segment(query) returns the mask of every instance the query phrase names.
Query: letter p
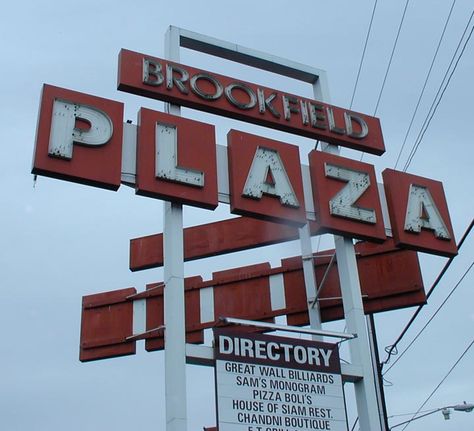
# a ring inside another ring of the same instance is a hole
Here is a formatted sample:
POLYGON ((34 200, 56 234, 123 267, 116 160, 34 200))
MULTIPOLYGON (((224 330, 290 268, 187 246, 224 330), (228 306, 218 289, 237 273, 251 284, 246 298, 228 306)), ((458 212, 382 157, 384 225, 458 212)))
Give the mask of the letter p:
POLYGON ((123 104, 119 102, 69 90, 44 84, 41 101, 32 173, 113 190, 117 190, 121 183, 123 127, 123 104))
POLYGON ((98 146, 106 144, 112 136, 113 132, 113 125, 109 116, 104 112, 96 108, 64 100, 56 99, 53 105, 53 109, 48 154, 51 156, 70 160, 73 156, 73 147, 75 143, 87 146, 98 146), (82 123, 83 127, 78 126, 82 123))

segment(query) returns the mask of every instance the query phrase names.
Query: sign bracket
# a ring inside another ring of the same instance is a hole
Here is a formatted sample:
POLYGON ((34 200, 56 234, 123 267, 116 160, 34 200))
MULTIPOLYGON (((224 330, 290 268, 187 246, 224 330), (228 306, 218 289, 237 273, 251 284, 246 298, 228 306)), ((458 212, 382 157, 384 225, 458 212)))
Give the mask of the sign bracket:
POLYGON ((357 334, 330 331, 299 327, 297 326, 282 325, 265 322, 251 320, 241 319, 229 317, 222 317, 219 319, 225 323, 239 325, 247 326, 251 326, 269 329, 277 331, 281 331, 304 334, 309 334, 313 336, 323 336, 336 338, 340 338, 345 340, 349 340, 357 338, 357 334))

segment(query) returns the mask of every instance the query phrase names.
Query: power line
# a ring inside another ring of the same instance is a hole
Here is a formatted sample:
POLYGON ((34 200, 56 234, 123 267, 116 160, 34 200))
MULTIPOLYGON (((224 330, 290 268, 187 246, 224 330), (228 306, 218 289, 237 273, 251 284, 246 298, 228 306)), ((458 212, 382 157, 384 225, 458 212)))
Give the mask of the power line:
MULTIPOLYGON (((375 0, 367 32, 365 40, 362 54, 356 78, 350 104, 350 109, 352 108, 360 76, 362 67, 365 57, 368 42, 370 35, 375 14, 377 4, 378 0, 375 0)), ((318 252, 320 248, 321 236, 319 234, 316 251, 318 252)), ((363 152, 361 156, 363 158, 363 152)), ((317 148, 317 144, 315 148, 317 148)))
POLYGON ((467 353, 474 343, 474 339, 472 339, 472 340, 468 346, 460 356, 440 382, 431 393, 419 408, 408 423, 405 426, 402 430, 402 431, 406 429, 415 418, 415 417, 427 403, 439 388, 444 382, 454 369, 459 363, 467 353))
POLYGON ((352 95, 350 104, 350 108, 352 108, 355 95, 359 80, 362 67, 365 56, 366 50, 368 43, 369 38, 371 31, 372 26, 376 8, 378 0, 375 0, 369 25, 367 33, 361 58, 355 83, 352 95))
MULTIPOLYGON (((382 368, 386 364, 388 364, 392 355, 397 353, 397 345, 402 339, 405 335, 410 327, 413 323, 420 312, 424 305, 420 305, 415 312, 400 334, 395 342, 391 345, 386 347, 385 350, 387 353, 387 357, 381 364, 382 368)), ((426 299, 429 299, 434 290, 437 286, 448 269, 451 265, 456 256, 454 256, 449 258, 445 265, 432 285, 426 296, 426 299)), ((470 233, 474 226, 474 219, 472 219, 469 225, 463 235, 457 246, 458 250, 459 251, 470 233)))
POLYGON ((451 291, 435 312, 427 322, 416 335, 406 348, 402 352, 385 372, 384 374, 390 371, 390 370, 403 356, 406 352, 414 343, 424 331, 426 328, 436 316, 438 313, 455 291, 462 282, 474 265, 474 260, 451 291))
POLYGON ((453 0, 448 16, 446 20, 436 49, 430 66, 427 74, 419 97, 414 111, 402 145, 400 150, 398 154, 394 169, 396 169, 402 153, 404 149, 407 139, 412 127, 415 118, 418 111, 419 106, 423 96, 429 79, 441 45, 443 39, 455 5, 456 1, 457 0, 453 0))
POLYGON ((392 50, 388 65, 385 74, 380 92, 378 98, 374 112, 373 116, 375 116, 378 110, 379 105, 385 86, 394 55, 398 42, 399 37, 401 32, 401 30, 405 17, 408 5, 410 0, 407 0, 405 4, 405 5, 400 23, 398 29, 395 41, 392 50))
MULTIPOLYGON (((405 5, 400 23, 398 28, 397 33, 392 49, 390 57, 384 77, 377 101, 373 116, 375 116, 377 112, 385 86, 392 62, 397 45, 401 30, 405 17, 408 5, 410 0, 407 0, 405 5)), ((364 153, 363 151, 359 160, 362 161, 364 157, 364 153)))
POLYGON ((403 169, 403 171, 406 171, 411 163, 422 141, 427 130, 446 91, 462 56, 472 35, 474 30, 474 25, 472 28, 466 40, 451 72, 449 74, 449 70, 454 60, 471 21, 474 15, 474 10, 473 10, 452 59, 436 95, 433 101, 428 114, 417 137, 403 169))

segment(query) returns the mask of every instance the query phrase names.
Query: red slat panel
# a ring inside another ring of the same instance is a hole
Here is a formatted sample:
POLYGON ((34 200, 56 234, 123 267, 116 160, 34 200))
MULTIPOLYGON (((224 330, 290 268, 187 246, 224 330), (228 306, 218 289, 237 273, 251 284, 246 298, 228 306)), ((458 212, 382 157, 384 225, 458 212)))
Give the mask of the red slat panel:
POLYGON ((80 360, 84 362, 94 360, 114 357, 135 354, 136 344, 134 341, 126 341, 126 337, 132 335, 133 325, 133 302, 127 300, 127 297, 137 292, 134 287, 115 291, 90 295, 83 297, 83 303, 81 325, 80 350, 80 360))

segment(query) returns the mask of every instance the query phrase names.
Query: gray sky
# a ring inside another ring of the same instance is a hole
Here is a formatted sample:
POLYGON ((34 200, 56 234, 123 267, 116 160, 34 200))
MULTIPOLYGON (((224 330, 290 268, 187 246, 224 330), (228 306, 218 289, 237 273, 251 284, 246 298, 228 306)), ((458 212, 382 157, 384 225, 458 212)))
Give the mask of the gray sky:
MULTIPOLYGON (((50 1, 27 1, 4 4, 0 18, 1 63, 0 100, 0 186, 2 247, 0 253, 0 322, 3 338, 0 348, 0 429, 8 431, 27 430, 141 430, 164 429, 164 374, 163 353, 146 353, 140 344, 136 356, 83 364, 78 361, 81 301, 83 295, 133 286, 142 291, 147 283, 162 280, 162 269, 131 273, 128 268, 129 239, 162 231, 162 202, 134 195, 134 190, 122 186, 117 193, 40 177, 35 187, 30 173, 40 93, 43 82, 125 103, 125 119, 135 120, 140 106, 163 110, 162 103, 116 91, 117 56, 121 47, 163 57, 164 33, 170 24, 327 70, 332 104, 349 107, 373 5, 373 1, 279 1, 202 2, 50 1)), ((443 181, 456 237, 459 241, 474 214, 472 169, 474 160, 472 141, 474 43, 470 40, 408 172, 443 181)), ((452 2, 448 0, 420 0, 410 2, 377 113, 381 119, 387 151, 382 157, 364 155, 364 161, 375 164, 378 177, 386 167, 394 167, 452 2)), ((392 385, 386 388, 389 416, 416 411, 473 339, 474 315, 471 271, 416 343, 386 376, 392 385)), ((405 3, 380 0, 352 108, 373 115, 405 3)), ((430 78, 397 169, 402 169, 472 12, 473 0, 457 0, 430 78)), ((182 49, 181 63, 310 97, 309 87, 182 49)), ((215 424, 213 370, 191 365, 188 369, 188 402, 190 430, 215 424)), ((254 252, 241 253, 185 264, 186 275, 201 275, 207 280, 214 271, 262 261, 262 255, 277 265, 280 258, 299 254, 298 245, 291 243, 254 252)), ((474 401, 474 349, 470 350, 423 409, 474 401)), ((447 296, 474 259, 472 234, 400 347, 404 348, 447 296)), ((231 126, 300 145, 304 161, 313 141, 183 109, 183 115, 215 124, 220 144, 231 126)), ((414 310, 398 310, 376 316, 380 349, 393 342, 414 310)), ((408 430, 443 429, 460 431, 473 429, 474 414, 456 413, 445 423, 439 413, 413 423, 408 430)), ((224 205, 214 212, 185 209, 185 225, 194 225, 230 217, 229 208, 224 205)), ((420 253, 425 286, 429 287, 447 259, 420 253)), ((347 391, 351 425, 355 417, 350 386, 347 391)), ((332 247, 332 238, 322 238, 320 249, 332 247)), ((358 152, 343 150, 342 156, 360 158, 358 152)), ((403 416, 390 419, 394 424, 409 418, 403 416)))

